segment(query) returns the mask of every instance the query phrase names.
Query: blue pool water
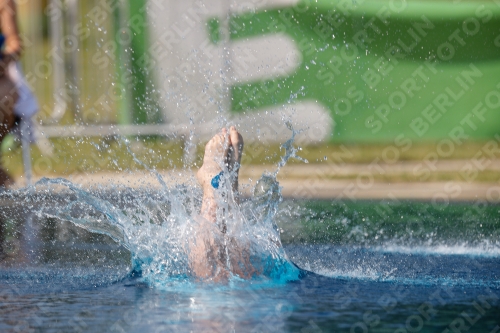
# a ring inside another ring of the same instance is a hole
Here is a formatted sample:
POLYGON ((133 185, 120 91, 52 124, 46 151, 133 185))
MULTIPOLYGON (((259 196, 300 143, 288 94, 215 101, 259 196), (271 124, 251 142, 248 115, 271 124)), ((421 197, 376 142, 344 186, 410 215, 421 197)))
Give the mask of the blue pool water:
MULTIPOLYGON (((441 332, 462 326, 462 331, 477 332, 496 332, 498 323, 498 287, 488 286, 481 283, 453 283, 449 280, 445 282, 380 281, 352 278, 327 277, 316 275, 310 275, 298 281, 278 285, 270 284, 235 283, 229 286, 218 286, 198 284, 178 285, 164 290, 150 287, 129 280, 107 285, 91 285, 101 278, 93 276, 96 272, 79 275, 75 272, 30 272, 28 278, 19 273, 2 273, 1 284, 2 288, 1 327, 3 332, 14 331, 18 328, 47 332, 185 332, 193 331, 220 332, 400 332, 408 331, 441 332)), ((494 266, 491 260, 477 260, 485 269, 494 266)))
MULTIPOLYGON (((480 209, 472 203, 440 205, 422 202, 370 202, 344 203, 325 201, 284 201, 279 203, 273 216, 283 243, 282 256, 307 271, 300 279, 278 279, 267 276, 257 276, 250 280, 233 279, 226 283, 200 282, 185 276, 181 265, 167 260, 182 260, 182 255, 173 256, 177 248, 171 244, 159 245, 154 235, 163 232, 154 221, 179 215, 174 202, 165 203, 165 192, 120 190, 90 193, 76 189, 69 192, 57 192, 52 188, 48 191, 9 193, 1 197, 2 259, 0 267, 0 332, 329 332, 500 332, 500 234, 499 205, 482 205, 480 209), (129 276, 133 264, 128 247, 133 245, 137 252, 148 250, 171 273, 157 272, 143 277, 129 276), (109 220, 118 218, 111 211, 134 217, 134 223, 121 229, 133 233, 142 243, 115 242, 124 235, 109 220), (148 225, 136 222, 141 213, 151 219, 148 225), (158 209, 161 202, 168 212, 158 209)), ((175 236, 160 235, 174 242, 175 236)))

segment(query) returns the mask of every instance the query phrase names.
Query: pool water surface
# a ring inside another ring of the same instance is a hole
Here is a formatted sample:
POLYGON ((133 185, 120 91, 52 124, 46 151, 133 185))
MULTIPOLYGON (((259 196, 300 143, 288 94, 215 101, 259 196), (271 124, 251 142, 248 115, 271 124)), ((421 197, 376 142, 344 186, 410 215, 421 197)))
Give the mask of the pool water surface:
POLYGON ((0 332, 328 332, 500 332, 500 285, 499 206, 484 205, 479 209, 471 203, 439 205, 423 202, 361 202, 349 204, 326 201, 282 201, 277 218, 286 254, 289 259, 305 271, 301 279, 287 282, 263 278, 248 280, 233 279, 225 284, 199 282, 189 278, 173 277, 151 284, 130 275, 130 252, 106 235, 91 233, 68 222, 40 214, 40 207, 57 207, 64 200, 59 196, 4 197, 2 209, 2 260, 0 269, 0 332))

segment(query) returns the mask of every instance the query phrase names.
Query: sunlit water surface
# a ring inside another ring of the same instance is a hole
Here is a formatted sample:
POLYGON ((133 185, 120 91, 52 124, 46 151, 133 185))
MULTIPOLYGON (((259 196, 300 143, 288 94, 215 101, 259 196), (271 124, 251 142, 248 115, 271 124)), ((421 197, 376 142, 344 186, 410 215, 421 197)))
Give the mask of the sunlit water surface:
POLYGON ((199 282, 190 277, 184 254, 178 245, 183 234, 181 217, 189 220, 199 203, 186 199, 199 197, 196 189, 180 186, 167 192, 118 188, 111 191, 85 191, 66 181, 52 180, 39 184, 35 193, 21 192, 3 194, 2 200, 2 236, 3 258, 0 274, 0 331, 87 332, 167 332, 196 331, 219 332, 441 332, 446 331, 499 332, 500 295, 499 206, 491 205, 478 207, 472 203, 438 205, 422 202, 372 202, 344 203, 325 201, 280 201, 275 192, 265 192, 241 205, 245 215, 254 217, 241 222, 250 227, 244 237, 258 239, 260 259, 273 258, 274 271, 248 280, 233 278, 227 283, 199 282), (270 246, 268 240, 276 236, 282 239, 284 247, 270 246), (292 262, 309 272, 299 271, 292 262), (172 201, 172 194, 181 201, 172 201), (135 274, 142 267, 142 275, 135 274))

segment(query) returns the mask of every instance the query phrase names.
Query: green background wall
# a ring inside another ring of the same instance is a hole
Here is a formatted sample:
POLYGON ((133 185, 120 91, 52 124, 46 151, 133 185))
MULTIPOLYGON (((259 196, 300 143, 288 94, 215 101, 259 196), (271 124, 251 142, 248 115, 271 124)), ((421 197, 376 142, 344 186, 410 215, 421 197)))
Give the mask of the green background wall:
MULTIPOLYGON (((317 101, 329 109, 335 124, 330 140, 340 142, 382 142, 404 137, 425 141, 449 137, 455 140, 462 138, 484 140, 500 133, 500 1, 478 1, 465 3, 424 1, 303 1, 292 7, 261 10, 231 17, 229 22, 231 42, 272 34, 284 34, 293 40, 302 55, 302 61, 294 72, 276 79, 235 84, 231 88, 231 112, 236 113, 305 100, 317 101)), ((220 42, 221 34, 218 18, 208 21, 209 33, 214 43, 220 42)))

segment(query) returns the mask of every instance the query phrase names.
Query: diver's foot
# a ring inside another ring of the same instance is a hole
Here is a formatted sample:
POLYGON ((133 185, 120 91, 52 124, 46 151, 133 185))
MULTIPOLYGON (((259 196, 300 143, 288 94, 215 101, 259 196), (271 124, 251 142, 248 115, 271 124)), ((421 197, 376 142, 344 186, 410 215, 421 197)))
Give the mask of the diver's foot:
POLYGON ((231 126, 229 133, 229 140, 230 144, 229 149, 229 163, 228 168, 232 173, 232 185, 234 192, 238 191, 238 176, 241 160, 242 153, 244 144, 243 139, 240 133, 236 130, 235 126, 231 126))
POLYGON ((203 164, 197 173, 197 179, 204 191, 208 191, 213 192, 212 179, 222 171, 222 167, 223 165, 227 166, 229 162, 229 140, 227 130, 224 128, 217 134, 206 144, 205 149, 203 164))

